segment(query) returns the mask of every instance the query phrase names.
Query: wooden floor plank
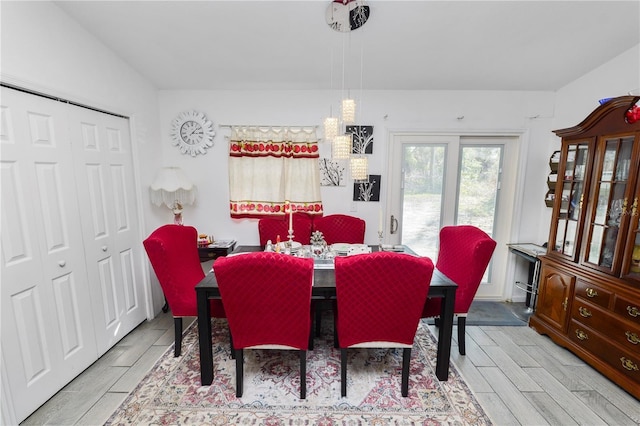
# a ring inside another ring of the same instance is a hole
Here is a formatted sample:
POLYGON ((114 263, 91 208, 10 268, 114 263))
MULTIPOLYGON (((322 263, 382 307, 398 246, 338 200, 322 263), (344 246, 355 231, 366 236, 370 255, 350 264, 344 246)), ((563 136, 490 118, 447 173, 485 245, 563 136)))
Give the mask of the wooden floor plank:
POLYGON ((548 394, 579 424, 592 425, 606 425, 607 423, 589 406, 583 402, 560 382, 553 377, 548 371, 543 368, 527 368, 526 371, 544 390, 548 394))
POLYGON ((487 346, 482 348, 494 362, 497 367, 503 372, 516 387, 521 392, 531 391, 532 392, 542 391, 539 385, 518 365, 516 361, 509 356, 500 346, 487 346))

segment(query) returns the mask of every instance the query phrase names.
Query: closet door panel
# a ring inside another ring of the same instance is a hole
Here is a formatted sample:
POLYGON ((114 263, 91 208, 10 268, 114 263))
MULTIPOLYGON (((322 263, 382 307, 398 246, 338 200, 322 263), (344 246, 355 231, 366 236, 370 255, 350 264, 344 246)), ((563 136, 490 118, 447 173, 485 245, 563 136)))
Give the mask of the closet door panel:
POLYGON ((67 121, 67 106, 59 102, 2 87, 2 131, 1 129, 2 229, 1 292, 3 361, 16 418, 19 422, 97 359, 97 351, 92 328, 90 300, 82 241, 80 218, 76 196, 67 121))
POLYGON ((99 353, 103 353, 146 318, 145 308, 141 302, 143 281, 135 259, 139 259, 141 246, 136 223, 137 217, 135 194, 131 184, 134 180, 129 123, 127 119, 103 114, 82 108, 71 108, 71 132, 78 175, 83 177, 77 180, 79 197, 87 200, 87 214, 82 217, 82 227, 86 236, 85 245, 90 285, 94 288, 92 302, 95 312, 99 312, 101 316, 96 323, 96 331, 99 353))

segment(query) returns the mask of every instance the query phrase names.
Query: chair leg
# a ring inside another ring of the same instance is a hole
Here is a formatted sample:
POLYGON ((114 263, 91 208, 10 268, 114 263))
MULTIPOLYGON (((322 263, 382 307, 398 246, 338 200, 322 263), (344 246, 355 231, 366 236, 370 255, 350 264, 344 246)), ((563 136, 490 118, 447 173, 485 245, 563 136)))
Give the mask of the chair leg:
POLYGON ((321 328, 322 308, 321 303, 323 303, 318 301, 314 303, 315 319, 315 334, 318 338, 321 334, 321 328))
POLYGON ((341 396, 346 398, 347 390, 347 349, 345 348, 341 348, 341 396))
POLYGON ((235 353, 233 345, 233 340, 230 328, 228 329, 229 335, 230 347, 231 359, 235 359, 235 353))
POLYGON ((181 354, 182 332, 182 317, 174 317, 174 330, 175 338, 174 357, 179 357, 181 354))
POLYGON ((440 317, 435 317, 434 319, 434 323, 435 327, 440 327, 440 323, 441 321, 440 317))
POLYGON ((306 351, 301 350, 299 355, 300 357, 300 399, 306 399, 306 351))
POLYGON ((401 393, 403 397, 407 397, 408 395, 409 370, 410 364, 411 352, 411 348, 403 348, 403 363, 402 368, 401 389, 401 393))
POLYGON ((242 397, 243 391, 243 349, 235 349, 236 373, 236 397, 238 398, 242 397))
POLYGON ((458 332, 458 343, 459 351, 460 355, 464 355, 466 354, 465 343, 465 333, 466 321, 466 317, 462 316, 458 316, 457 322, 458 332))
POLYGON ((313 322, 314 316, 314 308, 312 305, 311 314, 311 326, 309 332, 309 336, 308 349, 313 351, 314 347, 314 332, 313 334, 314 328, 314 320, 313 322))

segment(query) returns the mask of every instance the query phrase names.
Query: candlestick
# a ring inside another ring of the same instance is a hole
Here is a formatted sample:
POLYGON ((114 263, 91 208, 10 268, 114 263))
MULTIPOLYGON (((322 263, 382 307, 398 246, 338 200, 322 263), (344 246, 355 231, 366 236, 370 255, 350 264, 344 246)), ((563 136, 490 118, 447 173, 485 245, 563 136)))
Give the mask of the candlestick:
POLYGON ((289 203, 288 202, 289 210, 289 233, 291 234, 293 233, 292 218, 293 213, 292 209, 292 205, 289 203))

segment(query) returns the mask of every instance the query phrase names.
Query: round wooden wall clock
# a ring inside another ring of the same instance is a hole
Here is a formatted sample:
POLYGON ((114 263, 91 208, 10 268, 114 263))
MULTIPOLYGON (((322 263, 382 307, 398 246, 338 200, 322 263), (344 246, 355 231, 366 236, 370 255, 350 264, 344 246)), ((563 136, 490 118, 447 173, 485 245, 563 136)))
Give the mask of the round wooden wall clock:
POLYGON ((215 135, 213 124, 203 113, 193 110, 179 114, 172 122, 171 129, 171 134, 173 145, 178 147, 183 154, 189 154, 192 156, 199 154, 205 154, 207 149, 213 145, 213 139, 215 135))

